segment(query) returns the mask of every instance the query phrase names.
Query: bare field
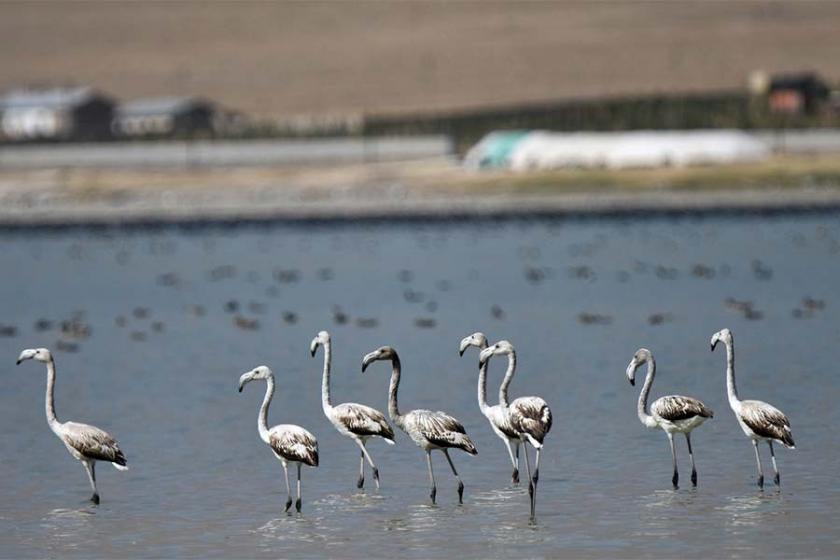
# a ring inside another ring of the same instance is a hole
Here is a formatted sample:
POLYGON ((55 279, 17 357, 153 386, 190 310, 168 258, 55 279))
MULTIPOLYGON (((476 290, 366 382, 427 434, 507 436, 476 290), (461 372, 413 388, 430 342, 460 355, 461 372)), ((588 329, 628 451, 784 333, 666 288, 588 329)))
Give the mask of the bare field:
POLYGON ((122 98, 170 94, 206 95, 232 107, 260 116, 440 110, 591 95, 677 91, 743 86, 748 72, 760 67, 769 71, 815 69, 836 80, 840 48, 840 2, 429 2, 277 3, 217 2, 1 2, 0 7, 0 90, 27 84, 90 83, 122 98))

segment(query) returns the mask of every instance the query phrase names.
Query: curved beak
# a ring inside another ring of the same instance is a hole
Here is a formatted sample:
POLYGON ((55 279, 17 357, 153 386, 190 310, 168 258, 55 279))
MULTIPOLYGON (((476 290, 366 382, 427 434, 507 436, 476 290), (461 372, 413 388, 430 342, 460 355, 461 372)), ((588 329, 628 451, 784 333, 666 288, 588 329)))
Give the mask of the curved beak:
POLYGON ((362 362, 362 369, 361 367, 362 372, 365 372, 369 364, 377 360, 379 355, 378 351, 374 351, 365 355, 362 362))
POLYGON ((626 370, 626 373, 631 386, 635 386, 635 372, 639 365, 639 364, 634 358, 629 364, 626 370))
POLYGON ((459 350, 459 356, 461 356, 462 357, 467 348, 470 346, 470 337, 468 337, 463 339, 460 343, 459 350))
POLYGON ((319 344, 318 338, 314 338, 316 339, 313 339, 310 345, 310 353, 312 357, 315 357, 319 344))
POLYGON ((714 351, 718 342, 718 340, 717 338, 713 338, 710 343, 710 351, 714 351))
POLYGON ((23 361, 28 360, 33 358, 35 354, 33 350, 28 349, 22 351, 17 360, 15 365, 20 365, 23 361))
POLYGON ((246 384, 250 381, 251 381, 250 372, 248 373, 242 374, 239 380, 239 383, 238 390, 241 394, 245 385, 246 384))

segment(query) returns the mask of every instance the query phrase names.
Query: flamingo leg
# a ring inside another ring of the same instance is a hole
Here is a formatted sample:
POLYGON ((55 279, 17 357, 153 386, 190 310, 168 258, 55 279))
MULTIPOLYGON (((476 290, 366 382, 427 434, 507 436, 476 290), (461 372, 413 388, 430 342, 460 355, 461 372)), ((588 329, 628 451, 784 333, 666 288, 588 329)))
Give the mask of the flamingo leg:
MULTIPOLYGON (((512 464, 513 468, 512 475, 512 483, 518 485, 519 481, 518 462, 514 455, 511 444, 509 439, 505 438, 504 441, 510 457, 512 464)), ((518 443, 517 445, 517 456, 518 454, 518 443)))
POLYGON ((286 461, 282 461, 285 476, 285 480, 287 492, 287 500, 285 506, 285 511, 289 510, 292 504, 292 497, 287 465, 286 461))
POLYGON ((527 445, 524 441, 522 442, 524 455, 525 457, 526 469, 529 482, 529 486, 530 510, 532 519, 535 515, 535 511, 534 492, 535 491, 533 479, 531 473, 530 462, 527 449, 527 445))
POLYGON ((297 512, 300 512, 302 503, 301 494, 301 463, 297 463, 297 500, 295 505, 297 512))
POLYGON ((535 468, 533 478, 534 495, 533 496, 532 503, 533 515, 535 515, 537 488, 539 477, 539 465, 541 454, 541 448, 535 448, 535 468))
POLYGON ((692 470, 691 473, 691 480, 693 486, 697 486, 697 476, 691 442, 690 439, 690 433, 686 432, 685 437, 687 442, 688 452, 690 457, 692 470))
POLYGON ((436 494, 436 487, 433 470, 431 454, 431 450, 427 450, 427 460, 428 468, 431 484, 431 489, 430 496, 433 504, 435 504, 436 494))
POLYGON ((675 445, 672 434, 668 432, 668 436, 672 455, 673 469, 672 483, 674 488, 678 488, 678 484, 679 478, 676 455, 675 445))
POLYGON ((459 476, 452 460, 448 453, 448 449, 443 448, 443 452, 450 466, 453 473, 458 481, 458 486, 459 504, 463 503, 462 496, 463 498, 464 485, 459 476))
POLYGON ((93 491, 93 494, 90 500, 95 504, 100 504, 100 498, 97 490, 95 472, 95 461, 82 461, 82 463, 88 476, 91 487, 93 491))
POLYGON ((761 464, 760 454, 759 453, 758 444, 757 440, 752 440, 754 447, 757 464, 758 472, 758 481, 757 483, 760 488, 763 488, 764 482, 763 472, 761 464))
MULTIPOLYGON (((362 474, 363 472, 363 464, 365 459, 367 460, 372 470, 377 490, 380 488, 379 471, 372 458, 366 448, 366 442, 363 440, 358 440, 359 445, 361 449, 362 455, 362 474)), ((363 479, 363 473, 362 476, 363 479)))
POLYGON ((359 477, 357 481, 357 488, 361 489, 364 485, 364 469, 365 455, 362 449, 360 456, 360 468, 359 477))
POLYGON ((780 475, 777 466, 772 440, 768 440, 768 443, 770 451, 773 469, 774 469, 774 483, 778 486, 780 486, 780 475))

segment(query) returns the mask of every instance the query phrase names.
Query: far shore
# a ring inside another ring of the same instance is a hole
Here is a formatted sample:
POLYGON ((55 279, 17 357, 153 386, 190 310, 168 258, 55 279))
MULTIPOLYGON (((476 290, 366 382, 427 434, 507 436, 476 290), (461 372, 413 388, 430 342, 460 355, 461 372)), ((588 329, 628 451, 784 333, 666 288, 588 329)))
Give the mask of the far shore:
POLYGON ((0 170, 0 228, 75 225, 136 225, 262 221, 444 219, 519 216, 577 216, 747 212, 840 211, 840 157, 826 155, 779 155, 760 163, 658 169, 594 170, 573 169, 524 173, 466 170, 446 156, 417 161, 290 167, 253 167, 82 169, 0 170))

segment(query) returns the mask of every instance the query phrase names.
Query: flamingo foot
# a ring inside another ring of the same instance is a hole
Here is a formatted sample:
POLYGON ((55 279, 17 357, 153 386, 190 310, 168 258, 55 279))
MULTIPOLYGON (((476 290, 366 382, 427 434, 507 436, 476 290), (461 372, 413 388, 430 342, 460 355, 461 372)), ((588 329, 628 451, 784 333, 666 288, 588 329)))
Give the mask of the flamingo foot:
POLYGON ((459 481, 458 488, 459 504, 463 504, 463 496, 464 486, 463 482, 459 481))

